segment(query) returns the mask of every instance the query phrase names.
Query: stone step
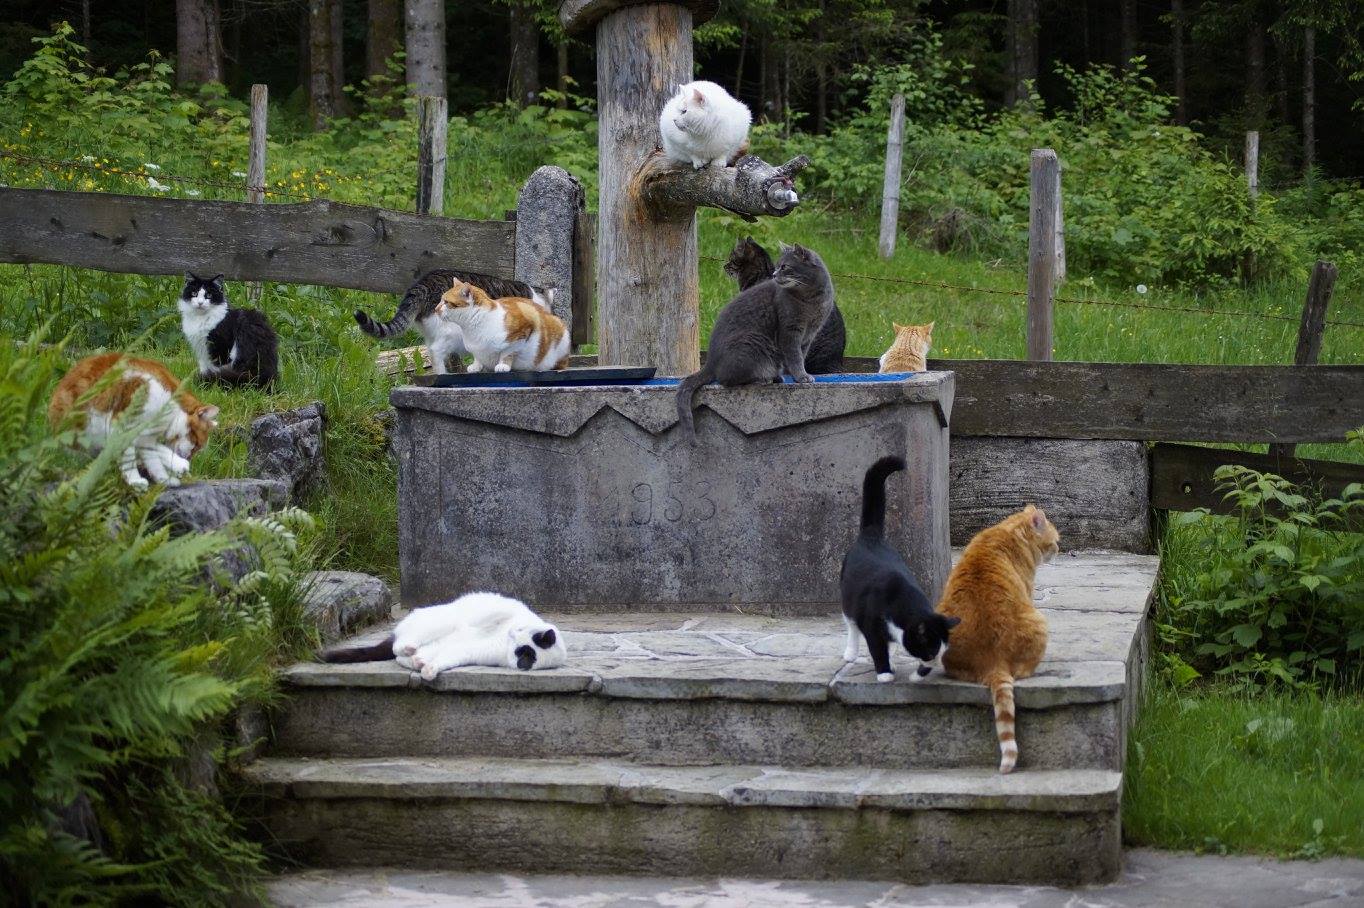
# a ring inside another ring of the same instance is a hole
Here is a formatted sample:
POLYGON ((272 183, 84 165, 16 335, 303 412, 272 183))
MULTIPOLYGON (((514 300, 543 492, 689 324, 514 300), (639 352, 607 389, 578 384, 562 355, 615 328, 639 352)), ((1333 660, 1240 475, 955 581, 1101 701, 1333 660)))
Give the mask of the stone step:
POLYGON ((1121 774, 1095 769, 1020 771, 1006 777, 987 769, 916 771, 843 767, 799 769, 755 765, 657 766, 607 760, 472 758, 263 759, 245 769, 247 785, 258 795, 267 832, 292 858, 312 866, 390 866, 458 869, 722 876, 888 879, 906 881, 1081 884, 1113 879, 1119 871, 1121 774))
MULTIPOLYGON (((897 680, 878 684, 864 651, 853 666, 842 663, 844 636, 840 618, 647 614, 554 616, 571 651, 568 667, 543 673, 476 667, 448 672, 429 682, 389 661, 348 665, 299 664, 284 674, 293 696, 275 723, 275 753, 292 756, 385 757, 403 756, 608 757, 671 765, 726 763, 802 766, 960 767, 997 765, 998 749, 987 689, 935 675, 919 682, 910 659, 897 659, 897 680)), ((1022 768, 1122 768, 1132 680, 1140 675, 1146 640, 1145 611, 1155 579, 1155 558, 1091 554, 1062 560, 1039 573, 1038 600, 1051 626, 1048 654, 1038 673, 1015 687, 1022 768)))

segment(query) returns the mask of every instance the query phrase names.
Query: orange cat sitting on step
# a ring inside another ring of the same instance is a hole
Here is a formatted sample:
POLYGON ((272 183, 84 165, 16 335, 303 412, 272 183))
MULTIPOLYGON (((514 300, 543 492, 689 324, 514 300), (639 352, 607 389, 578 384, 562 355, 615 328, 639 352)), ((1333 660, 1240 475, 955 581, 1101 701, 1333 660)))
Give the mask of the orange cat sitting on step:
POLYGON ((139 391, 145 391, 140 413, 129 415, 142 429, 120 456, 120 468, 127 484, 140 490, 149 486, 138 467, 154 482, 175 486, 189 469, 191 457, 203 447, 211 430, 215 428, 219 407, 204 404, 182 388, 180 381, 161 363, 110 352, 88 357, 75 363, 54 389, 48 415, 51 426, 58 426, 75 410, 86 441, 96 448, 102 447, 113 429, 114 419, 124 414, 135 401, 139 391))
POLYGON ((951 573, 937 610, 961 621, 951 632, 950 644, 943 656, 943 667, 950 678, 987 685, 992 692, 996 729, 1002 754, 1000 772, 1007 773, 1014 769, 1019 755, 1015 732, 1014 681, 1031 676, 1044 655, 1048 638, 1047 622, 1032 602, 1036 569, 1059 553, 1059 534, 1041 509, 1029 504, 1025 509, 978 533, 970 542, 951 573))
POLYGON ((566 369, 568 364, 571 337, 564 322, 540 305, 529 299, 510 297, 494 299, 476 285, 455 280, 451 289, 444 293, 435 311, 440 318, 458 325, 463 334, 464 345, 474 358, 466 371, 477 372, 489 369, 494 371, 566 369))

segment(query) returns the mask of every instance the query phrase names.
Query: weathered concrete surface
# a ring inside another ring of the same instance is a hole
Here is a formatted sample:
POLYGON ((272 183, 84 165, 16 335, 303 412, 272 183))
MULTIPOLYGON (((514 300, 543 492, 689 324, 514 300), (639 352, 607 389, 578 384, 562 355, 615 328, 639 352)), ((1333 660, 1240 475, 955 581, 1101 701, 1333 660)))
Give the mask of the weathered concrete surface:
MULTIPOLYGON (((913 660, 898 654, 896 682, 876 683, 863 646, 859 662, 847 667, 841 661, 845 633, 840 619, 650 613, 608 615, 569 613, 555 619, 569 649, 568 666, 538 673, 489 668, 450 670, 429 683, 391 661, 348 665, 301 664, 284 673, 293 701, 275 723, 276 753, 304 756, 444 756, 615 757, 669 764, 748 763, 800 766, 960 767, 989 765, 998 755, 987 690, 936 675, 914 681, 913 660)), ((1050 647, 1038 673, 1015 687, 1023 768, 1121 768, 1123 732, 1134 661, 1143 636, 1144 612, 1156 580, 1156 559, 1147 555, 1065 554, 1039 571, 1039 598, 1050 627, 1050 647), (1067 596, 1074 597, 1064 609, 1049 607, 1067 596)), ((387 632, 378 627, 355 639, 367 643, 387 632)))
POLYGON ((959 772, 774 771, 756 767, 664 768, 631 764, 473 759, 465 761, 264 761, 249 768, 275 839, 293 858, 329 866, 390 865, 450 869, 487 868, 742 875, 818 878, 834 874, 898 880, 1095 881, 1114 877, 1119 869, 1118 772, 1021 773, 1003 778, 985 768, 959 772), (464 828, 477 834, 450 835, 464 828))
POLYGON ((324 643, 332 643, 355 629, 389 618, 394 600, 392 592, 388 584, 380 578, 362 573, 346 571, 314 571, 307 574, 303 581, 307 590, 303 602, 304 609, 317 625, 324 643))
POLYGON ((951 531, 953 545, 964 545, 977 532, 1031 502, 1044 509, 1060 531, 1063 549, 1098 548, 1144 553, 1151 551, 1148 460, 1145 442, 957 436, 952 439, 950 474, 951 531))
POLYGON ((324 454, 325 406, 320 400, 299 408, 264 414, 253 421, 250 428, 247 463, 249 472, 260 478, 280 480, 288 484, 290 497, 295 500, 316 489, 324 476, 325 467, 324 454))
POLYGON ((575 227, 579 213, 585 204, 584 190, 577 179, 560 167, 547 165, 536 169, 517 194, 515 278, 531 285, 556 289, 552 310, 571 330, 573 307, 573 248, 575 227))
POLYGON ((1113 883, 1067 890, 1053 887, 949 884, 920 886, 859 881, 818 882, 759 879, 692 879, 564 875, 464 874, 389 869, 376 871, 342 870, 310 871, 282 876, 267 886, 270 899, 281 908, 420 908, 438 904, 488 908, 534 905, 544 908, 625 908, 632 905, 683 908, 921 908, 928 905, 943 908, 1158 908, 1181 905, 1203 908, 1299 908, 1355 905, 1364 900, 1364 859, 1282 862, 1264 858, 1203 856, 1140 849, 1124 852, 1122 875, 1113 883))
POLYGON ((727 610, 755 605, 777 613, 826 613, 837 606, 837 573, 844 552, 857 532, 864 470, 886 453, 904 455, 911 467, 889 479, 888 532, 932 597, 942 588, 950 562, 947 519, 947 426, 952 396, 951 373, 926 373, 907 381, 704 389, 697 395, 699 445, 679 443, 673 387, 470 389, 398 388, 391 394, 398 416, 400 558, 403 603, 412 606, 448 600, 472 588, 492 588, 525 599, 540 610, 727 610))

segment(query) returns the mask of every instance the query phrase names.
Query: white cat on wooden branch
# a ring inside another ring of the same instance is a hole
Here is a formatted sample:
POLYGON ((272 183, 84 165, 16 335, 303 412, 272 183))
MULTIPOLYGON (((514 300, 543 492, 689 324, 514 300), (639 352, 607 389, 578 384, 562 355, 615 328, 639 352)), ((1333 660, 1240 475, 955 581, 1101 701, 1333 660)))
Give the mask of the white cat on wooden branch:
POLYGON ((698 170, 708 165, 724 167, 747 148, 749 127, 752 119, 749 109, 719 85, 708 81, 695 81, 684 85, 679 85, 675 94, 665 105, 660 116, 659 125, 662 147, 668 160, 678 164, 690 164, 698 170))

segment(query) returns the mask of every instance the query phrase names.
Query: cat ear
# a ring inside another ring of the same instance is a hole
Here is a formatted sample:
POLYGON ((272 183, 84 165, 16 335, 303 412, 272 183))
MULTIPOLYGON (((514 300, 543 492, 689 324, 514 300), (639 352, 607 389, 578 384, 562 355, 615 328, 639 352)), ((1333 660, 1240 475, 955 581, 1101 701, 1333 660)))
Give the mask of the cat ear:
POLYGON ((210 281, 213 284, 221 288, 223 285, 223 280, 224 276, 221 272, 213 277, 210 281))
POLYGON ((784 255, 785 254, 791 251, 795 248, 791 245, 784 242, 779 242, 780 253, 784 255))
POLYGON ((961 618, 957 616, 942 616, 942 621, 945 629, 949 630, 955 627, 961 623, 961 618))
POLYGON ((903 330, 908 326, 905 326, 893 321, 892 324, 894 331, 898 333, 898 332, 903 330))
POLYGON ((932 321, 925 326, 927 332, 931 333, 936 323, 932 321))
POLYGON ((190 271, 186 271, 184 275, 186 283, 200 280, 194 273, 190 271))
POLYGON ((1031 515, 1031 525, 1034 530, 1039 532, 1043 530, 1046 524, 1046 517, 1043 511, 1033 508, 1031 515))
POLYGON ((465 285, 461 289, 459 294, 466 304, 472 305, 474 302, 474 297, 471 286, 465 285))
POLYGON ((548 650, 553 647, 556 641, 556 633, 553 628, 549 628, 541 632, 536 633, 532 635, 532 640, 539 648, 548 650))
POLYGON ((705 97, 699 89, 693 89, 692 100, 698 105, 705 105, 705 97))
POLYGON ((196 416, 208 422, 212 425, 216 427, 216 420, 220 412, 220 408, 214 405, 207 405, 199 408, 196 412, 196 416))
POLYGON ((683 83, 677 83, 675 86, 674 96, 679 96, 685 93, 686 87, 683 83))

